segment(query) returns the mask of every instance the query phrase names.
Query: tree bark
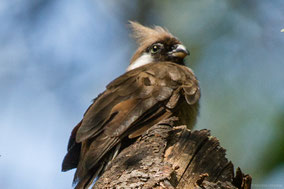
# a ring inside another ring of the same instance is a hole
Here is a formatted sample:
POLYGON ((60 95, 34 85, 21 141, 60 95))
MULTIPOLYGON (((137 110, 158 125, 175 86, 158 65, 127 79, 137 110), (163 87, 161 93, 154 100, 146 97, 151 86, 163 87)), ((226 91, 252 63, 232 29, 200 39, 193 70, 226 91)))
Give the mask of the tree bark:
POLYGON ((238 167, 234 177, 234 171, 233 164, 225 158, 225 149, 220 147, 218 139, 210 135, 209 130, 191 131, 184 126, 175 126, 175 117, 163 121, 150 128, 148 131, 133 144, 126 148, 113 160, 109 169, 105 171, 103 175, 99 178, 92 189, 101 188, 175 188, 179 189, 184 188, 198 188, 202 189, 217 188, 234 188, 249 189, 251 186, 251 176, 243 174, 238 167))

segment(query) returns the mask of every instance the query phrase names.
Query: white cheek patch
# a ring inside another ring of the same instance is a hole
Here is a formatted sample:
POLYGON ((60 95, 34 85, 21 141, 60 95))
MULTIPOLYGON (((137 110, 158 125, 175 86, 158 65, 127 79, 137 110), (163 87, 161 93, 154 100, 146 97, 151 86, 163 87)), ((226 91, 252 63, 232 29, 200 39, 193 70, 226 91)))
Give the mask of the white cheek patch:
POLYGON ((153 62, 153 59, 150 54, 143 53, 142 56, 141 56, 130 65, 128 66, 127 71, 129 71, 142 66, 153 62))

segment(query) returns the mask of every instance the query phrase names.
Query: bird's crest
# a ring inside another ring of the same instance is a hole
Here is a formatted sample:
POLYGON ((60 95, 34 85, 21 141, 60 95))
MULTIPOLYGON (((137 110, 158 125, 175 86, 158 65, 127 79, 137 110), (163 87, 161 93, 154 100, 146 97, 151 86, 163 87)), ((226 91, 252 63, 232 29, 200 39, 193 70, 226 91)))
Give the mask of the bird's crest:
POLYGON ((140 47, 145 46, 147 46, 157 41, 161 40, 161 41, 165 39, 166 38, 174 38, 174 36, 166 29, 159 26, 153 26, 152 28, 148 27, 142 25, 137 22, 131 21, 129 21, 131 29, 132 29, 132 36, 136 41, 140 47))

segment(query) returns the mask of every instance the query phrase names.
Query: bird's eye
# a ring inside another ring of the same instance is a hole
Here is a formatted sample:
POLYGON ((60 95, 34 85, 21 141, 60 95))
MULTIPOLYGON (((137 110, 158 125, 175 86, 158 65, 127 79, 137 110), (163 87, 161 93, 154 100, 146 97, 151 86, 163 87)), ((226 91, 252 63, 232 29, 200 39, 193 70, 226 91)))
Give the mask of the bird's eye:
POLYGON ((152 54, 154 54, 158 52, 160 48, 161 47, 157 45, 153 45, 150 51, 151 51, 152 54))

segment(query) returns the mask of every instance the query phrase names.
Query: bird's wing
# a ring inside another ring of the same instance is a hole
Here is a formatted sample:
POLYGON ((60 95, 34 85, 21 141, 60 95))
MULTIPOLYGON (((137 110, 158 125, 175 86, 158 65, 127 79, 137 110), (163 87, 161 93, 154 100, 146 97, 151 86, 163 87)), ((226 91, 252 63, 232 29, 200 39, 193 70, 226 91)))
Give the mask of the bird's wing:
POLYGON ((169 100, 174 90, 176 90, 178 85, 167 78, 168 74, 165 74, 159 77, 153 75, 145 69, 136 69, 123 75, 112 82, 107 86, 107 90, 94 102, 84 116, 82 124, 77 133, 76 140, 77 142, 81 142, 91 137, 94 137, 102 132, 103 132, 110 137, 121 137, 129 128, 129 127, 139 119, 147 112, 153 113, 163 105, 165 105, 165 101, 169 100), (167 79, 170 83, 166 85, 167 79))
MULTIPOLYGON (((77 167, 78 165, 81 149, 81 143, 77 143, 76 140, 76 135, 78 130, 81 125, 83 120, 81 120, 73 129, 69 138, 67 149, 67 153, 64 158, 62 164, 62 171, 64 171, 64 172, 77 167)), ((94 102, 103 94, 99 94, 97 98, 93 100, 94 102)), ((90 105, 86 111, 85 114, 86 114, 92 105, 90 105)))
POLYGON ((79 160, 81 148, 81 143, 76 143, 76 139, 75 139, 78 128, 81 126, 82 121, 80 121, 74 128, 72 131, 68 142, 67 153, 64 158, 62 165, 62 171, 67 171, 69 170, 77 167, 79 160))
POLYGON ((199 97, 195 97, 197 92, 198 84, 195 83, 196 79, 193 74, 189 74, 182 67, 175 64, 159 63, 154 63, 133 70, 126 73, 115 80, 108 85, 106 91, 99 96, 89 108, 85 114, 81 124, 76 133, 76 142, 83 144, 80 156, 85 159, 81 159, 77 168, 76 177, 79 178, 86 173, 86 169, 90 170, 97 164, 100 159, 125 137, 128 136, 131 138, 139 136, 148 128, 162 119, 171 115, 181 96, 184 96, 187 100, 188 104, 192 104, 196 102, 199 97), (188 79, 194 81, 187 81, 188 79))

